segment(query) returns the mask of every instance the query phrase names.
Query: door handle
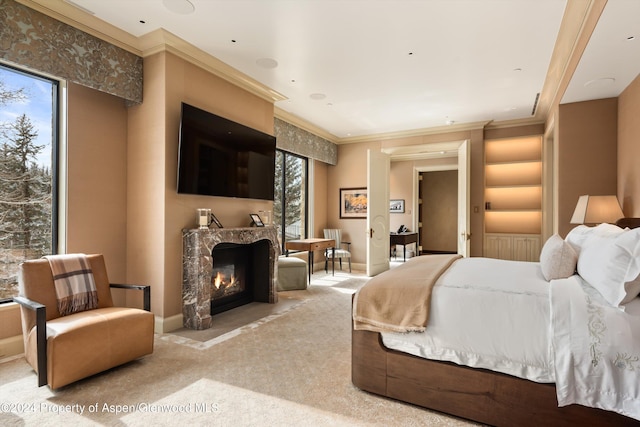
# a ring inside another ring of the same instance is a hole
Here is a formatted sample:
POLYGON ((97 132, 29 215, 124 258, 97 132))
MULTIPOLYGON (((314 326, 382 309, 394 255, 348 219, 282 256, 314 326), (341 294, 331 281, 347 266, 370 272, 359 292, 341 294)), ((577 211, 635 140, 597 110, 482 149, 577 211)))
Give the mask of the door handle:
POLYGON ((370 238, 373 238, 374 231, 373 228, 370 228, 370 238))

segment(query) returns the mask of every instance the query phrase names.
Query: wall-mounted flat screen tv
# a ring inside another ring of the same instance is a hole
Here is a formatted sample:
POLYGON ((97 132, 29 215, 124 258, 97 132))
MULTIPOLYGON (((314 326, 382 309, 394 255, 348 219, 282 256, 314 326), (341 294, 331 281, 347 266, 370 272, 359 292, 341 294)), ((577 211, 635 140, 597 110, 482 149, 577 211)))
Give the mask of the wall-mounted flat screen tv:
POLYGON ((187 104, 182 103, 179 143, 177 189, 178 193, 268 200, 274 200, 274 185, 276 138, 272 136, 187 104))

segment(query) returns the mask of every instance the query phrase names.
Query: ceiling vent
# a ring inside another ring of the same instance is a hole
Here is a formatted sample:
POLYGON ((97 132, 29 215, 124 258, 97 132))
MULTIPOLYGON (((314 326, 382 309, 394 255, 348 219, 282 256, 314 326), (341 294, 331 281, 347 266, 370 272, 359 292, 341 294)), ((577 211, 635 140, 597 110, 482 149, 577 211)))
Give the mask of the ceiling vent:
POLYGON ((534 116, 536 112, 537 107, 540 95, 540 93, 537 93, 534 101, 532 110, 531 115, 534 116))

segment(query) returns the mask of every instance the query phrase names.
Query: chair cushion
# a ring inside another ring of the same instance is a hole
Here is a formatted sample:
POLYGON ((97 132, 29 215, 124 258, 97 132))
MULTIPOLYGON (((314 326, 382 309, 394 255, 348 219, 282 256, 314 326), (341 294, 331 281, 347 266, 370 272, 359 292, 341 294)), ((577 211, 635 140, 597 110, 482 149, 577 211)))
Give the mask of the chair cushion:
MULTIPOLYGON (((349 251, 342 249, 335 249, 335 258, 349 258, 351 257, 351 253, 349 251)), ((331 259, 332 253, 330 249, 326 251, 326 258, 331 259)))
MULTIPOLYGON (((150 312, 135 308, 110 307, 77 313, 47 321, 47 364, 48 384, 53 390, 78 380, 125 363, 153 352, 154 326, 154 315, 150 312)), ((34 327, 28 334, 25 347, 25 357, 32 367, 37 371, 36 331, 34 327)))

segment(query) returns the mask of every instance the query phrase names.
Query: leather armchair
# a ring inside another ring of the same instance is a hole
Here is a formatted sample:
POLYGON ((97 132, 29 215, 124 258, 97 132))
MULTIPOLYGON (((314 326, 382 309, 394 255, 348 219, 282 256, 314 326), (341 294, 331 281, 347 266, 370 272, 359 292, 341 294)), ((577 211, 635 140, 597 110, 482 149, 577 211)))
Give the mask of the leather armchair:
POLYGON ((22 325, 26 360, 38 374, 38 386, 47 385, 54 389, 152 353, 154 338, 154 317, 150 311, 150 286, 109 284, 103 255, 88 255, 98 294, 98 308, 61 316, 58 310, 57 301, 51 269, 46 259, 29 260, 21 264, 19 272, 19 296, 13 300, 21 305, 22 325), (111 287, 143 291, 145 309, 115 307, 110 292, 111 287))

